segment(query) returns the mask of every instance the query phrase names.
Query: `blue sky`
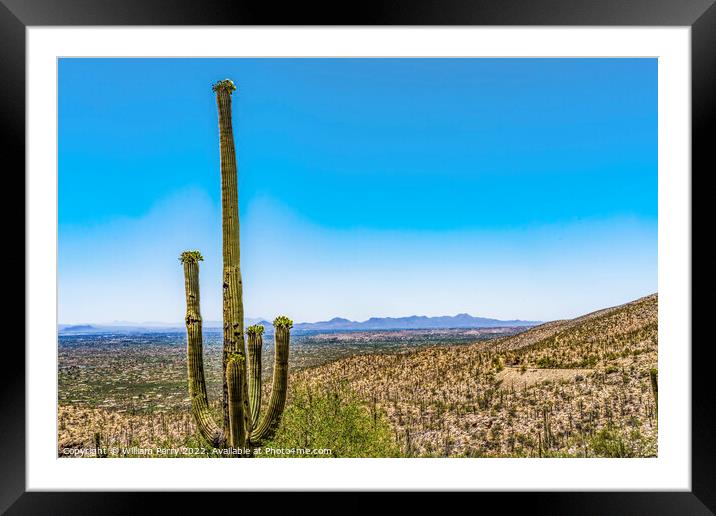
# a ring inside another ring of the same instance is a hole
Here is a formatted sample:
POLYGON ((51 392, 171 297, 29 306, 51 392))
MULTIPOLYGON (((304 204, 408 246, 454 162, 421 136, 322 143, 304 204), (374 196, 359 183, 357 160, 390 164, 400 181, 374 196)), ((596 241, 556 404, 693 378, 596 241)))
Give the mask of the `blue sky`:
POLYGON ((246 315, 269 318, 283 312, 302 322, 341 316, 361 320, 372 316, 441 315, 465 312, 481 316, 548 320, 573 316, 657 291, 657 60, 651 59, 60 59, 59 68, 59 320, 63 323, 126 321, 181 322, 184 311, 182 270, 177 258, 182 250, 199 248, 204 254, 201 283, 204 320, 221 319, 220 191, 217 113, 211 83, 231 77, 240 89, 234 94, 234 128, 237 150, 246 315))

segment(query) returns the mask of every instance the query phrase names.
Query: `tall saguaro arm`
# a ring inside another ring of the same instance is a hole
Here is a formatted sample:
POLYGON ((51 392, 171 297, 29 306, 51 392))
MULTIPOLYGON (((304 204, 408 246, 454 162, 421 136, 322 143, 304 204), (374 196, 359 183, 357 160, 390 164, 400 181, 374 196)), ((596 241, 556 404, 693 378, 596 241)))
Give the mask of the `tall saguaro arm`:
POLYGON ((293 323, 290 319, 284 316, 279 316, 274 321, 275 356, 272 389, 268 407, 256 429, 251 433, 251 442, 258 444, 262 443, 272 438, 278 428, 285 405, 287 396, 288 376, 288 361, 290 333, 293 323))
POLYGON ((263 344, 262 334, 264 333, 264 327, 261 325, 254 325, 247 328, 248 343, 247 348, 248 353, 249 369, 248 387, 251 413, 251 424, 252 428, 256 427, 258 423, 261 408, 262 370, 262 363, 261 356, 263 344))
MULTIPOLYGON (((219 123, 221 183, 222 215, 223 288, 223 320, 224 324, 223 367, 225 371, 230 354, 245 357, 244 328, 243 288, 240 266, 240 233, 238 203, 237 170, 232 121, 232 94, 237 88, 231 80, 225 79, 214 84, 212 88, 216 95, 219 123)), ((245 419, 243 426, 248 429, 250 425, 250 415, 246 375, 240 375, 238 388, 241 390, 242 414, 245 419)), ((223 399, 222 404, 225 430, 229 428, 229 397, 226 374, 223 380, 223 399)))
POLYGON ((225 445, 224 432, 212 418, 209 410, 203 362, 202 320, 200 310, 199 277, 199 262, 204 259, 198 251, 188 251, 183 253, 180 258, 184 269, 186 301, 187 353, 188 387, 192 412, 201 435, 215 447, 221 447, 225 445))

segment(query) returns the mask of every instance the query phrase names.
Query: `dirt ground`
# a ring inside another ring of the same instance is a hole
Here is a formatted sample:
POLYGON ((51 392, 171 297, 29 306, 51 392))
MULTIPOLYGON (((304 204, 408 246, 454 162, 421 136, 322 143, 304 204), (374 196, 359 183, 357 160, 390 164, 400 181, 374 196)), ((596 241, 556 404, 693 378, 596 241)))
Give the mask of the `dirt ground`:
POLYGON ((593 373, 593 369, 556 369, 528 368, 523 372, 520 368, 514 367, 507 367, 497 374, 497 380, 502 380, 501 389, 523 389, 527 387, 547 381, 557 382, 560 381, 568 381, 570 382, 581 379, 577 377, 585 378, 593 373))

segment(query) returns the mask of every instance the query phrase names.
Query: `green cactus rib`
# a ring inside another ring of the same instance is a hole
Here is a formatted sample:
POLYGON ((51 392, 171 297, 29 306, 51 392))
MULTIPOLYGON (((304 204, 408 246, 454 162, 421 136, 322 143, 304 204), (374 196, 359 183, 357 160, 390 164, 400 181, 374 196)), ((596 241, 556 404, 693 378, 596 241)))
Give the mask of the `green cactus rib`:
POLYGON ((281 417, 285 406, 288 381, 288 362, 290 335, 290 330, 293 321, 284 316, 279 316, 274 321, 275 356, 273 373, 272 390, 267 410, 258 425, 251 434, 251 442, 258 445, 272 438, 280 423, 281 417))
MULTIPOLYGON (((200 312, 199 277, 199 267, 197 259, 183 259, 193 252, 181 254, 184 269, 186 301, 187 307, 185 320, 187 329, 187 354, 188 388, 191 401, 191 409, 201 435, 214 446, 221 447, 225 444, 224 432, 214 421, 209 411, 203 363, 202 320, 200 312)), ((195 250, 193 257, 200 256, 195 250)))
POLYGON ((262 386, 261 355, 263 343, 262 335, 265 328, 261 325, 254 325, 247 328, 248 342, 247 350, 248 352, 248 362, 249 370, 248 387, 251 416, 251 427, 255 428, 258 423, 261 406, 261 390, 262 386))

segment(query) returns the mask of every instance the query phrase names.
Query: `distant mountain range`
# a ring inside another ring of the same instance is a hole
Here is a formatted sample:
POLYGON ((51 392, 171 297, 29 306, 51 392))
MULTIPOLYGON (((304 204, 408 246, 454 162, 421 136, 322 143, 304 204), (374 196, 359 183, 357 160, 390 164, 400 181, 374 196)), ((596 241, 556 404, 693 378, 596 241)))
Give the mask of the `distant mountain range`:
POLYGON ((501 327, 532 326, 542 323, 538 321, 510 320, 502 320, 472 316, 465 313, 452 316, 438 316, 434 317, 420 316, 411 316, 395 318, 389 317, 382 318, 374 317, 362 322, 353 321, 337 317, 327 321, 312 323, 301 323, 294 325, 296 329, 313 330, 377 330, 400 329, 436 329, 459 328, 484 328, 501 327))
MULTIPOLYGON (((325 331, 344 330, 388 330, 421 329, 476 328, 517 327, 539 325, 542 321, 504 320, 476 317, 464 313, 453 316, 411 316, 395 318, 389 317, 382 318, 374 317, 362 322, 336 317, 330 320, 312 323, 300 323, 294 324, 294 329, 305 330, 325 331)), ((104 324, 59 325, 59 333, 89 333, 119 331, 155 331, 184 330, 183 324, 167 324, 150 322, 144 323, 132 323, 123 321, 104 324)), ((271 330, 272 326, 271 322, 258 318, 248 318, 246 324, 263 324, 267 330, 271 330)), ((222 323, 218 321, 204 321, 204 329, 222 328, 222 323)))

